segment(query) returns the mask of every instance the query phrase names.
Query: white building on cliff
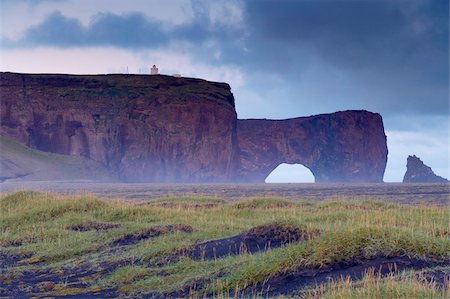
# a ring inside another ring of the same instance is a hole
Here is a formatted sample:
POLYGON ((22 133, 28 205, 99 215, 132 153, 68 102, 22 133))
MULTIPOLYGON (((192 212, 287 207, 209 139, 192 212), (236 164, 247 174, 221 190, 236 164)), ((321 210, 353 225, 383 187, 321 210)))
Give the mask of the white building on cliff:
POLYGON ((157 65, 153 65, 150 71, 150 74, 153 75, 158 75, 159 73, 159 69, 155 66, 157 65))

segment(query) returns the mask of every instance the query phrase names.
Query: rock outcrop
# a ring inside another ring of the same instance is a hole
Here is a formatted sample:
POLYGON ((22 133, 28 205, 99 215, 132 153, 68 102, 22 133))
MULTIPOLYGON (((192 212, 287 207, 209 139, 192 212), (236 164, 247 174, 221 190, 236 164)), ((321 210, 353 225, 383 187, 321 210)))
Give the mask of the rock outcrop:
POLYGON ((133 182, 229 182, 234 181, 261 182, 281 163, 300 163, 311 169, 317 182, 382 181, 387 158, 386 140, 381 116, 367 111, 347 111, 315 116, 276 121, 270 120, 237 120, 233 97, 228 84, 189 78, 177 78, 169 76, 127 75, 65 75, 1 73, 0 91, 1 101, 1 122, 0 135, 8 137, 33 149, 60 154, 85 157, 106 166, 112 174, 124 181, 133 182))
POLYGON ((336 113, 282 120, 238 120, 238 140, 240 151, 240 166, 238 174, 242 180, 256 182, 263 181, 280 163, 295 164, 301 164, 310 169, 314 176, 316 182, 382 182, 387 159, 387 152, 386 139, 381 116, 367 111, 345 111, 336 113))
POLYGON ((440 176, 436 175, 430 167, 426 165, 417 157, 414 155, 412 156, 408 156, 407 161, 407 170, 404 176, 403 181, 405 183, 421 183, 419 182, 428 183, 445 183, 450 181, 440 176))

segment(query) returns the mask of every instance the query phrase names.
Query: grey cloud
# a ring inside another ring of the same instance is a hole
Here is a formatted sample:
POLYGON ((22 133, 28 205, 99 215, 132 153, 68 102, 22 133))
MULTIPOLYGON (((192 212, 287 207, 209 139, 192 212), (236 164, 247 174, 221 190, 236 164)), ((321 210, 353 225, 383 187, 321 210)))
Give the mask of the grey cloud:
POLYGON ((362 67, 366 65, 389 66, 396 63, 403 63, 410 58, 420 56, 431 49, 443 55, 448 47, 448 1, 437 0, 433 1, 422 1, 420 8, 415 11, 406 11, 410 3, 406 1, 329 0, 307 1, 283 0, 285 1, 249 0, 247 4, 247 21, 254 34, 255 42, 260 40, 277 45, 281 48, 290 47, 307 47, 321 54, 323 58, 332 63, 347 67, 352 66, 362 67))
POLYGON ((28 29, 23 40, 24 43, 39 44, 46 44, 62 46, 70 46, 76 44, 85 44, 88 37, 88 32, 77 19, 71 19, 64 16, 59 12, 54 12, 42 23, 35 27, 28 29))
MULTIPOLYGON (((286 0, 282 1, 250 0, 246 2, 246 22, 251 33, 247 41, 251 59, 242 57, 241 62, 254 71, 264 68, 272 74, 277 74, 284 79, 281 83, 287 91, 283 96, 294 99, 290 102, 291 107, 311 111, 317 109, 369 109, 388 115, 401 113, 432 114, 449 115, 448 92, 448 8, 448 1, 443 0, 423 1, 409 1, 327 0, 306 1, 286 0), (311 69, 317 69, 315 76, 311 76, 311 69)), ((270 89, 271 79, 264 83, 249 88, 270 89)))
POLYGON ((79 20, 67 17, 56 11, 52 13, 41 23, 28 29, 18 41, 5 41, 4 46, 13 47, 48 45, 60 47, 83 46, 96 46, 105 45, 123 48, 140 48, 145 47, 156 48, 167 44, 171 41, 185 40, 195 44, 204 42, 212 38, 222 41, 232 37, 233 30, 229 28, 212 27, 205 11, 197 9, 193 21, 187 24, 169 27, 165 27, 163 23, 147 17, 139 12, 121 15, 104 12, 96 14, 91 20, 88 26, 83 26, 79 20))
POLYGON ((77 19, 69 18, 63 15, 59 11, 55 11, 42 23, 28 29, 22 39, 15 43, 9 42, 10 47, 26 45, 30 46, 43 45, 47 45, 63 47, 79 46, 108 45, 126 48, 152 46, 158 46, 168 41, 164 32, 160 23, 152 20, 147 19, 143 14, 136 13, 120 16, 108 13, 99 13, 93 18, 88 26, 84 26, 77 19))
POLYGON ((263 97, 276 84, 284 90, 283 97, 288 97, 289 105, 302 111, 302 106, 312 106, 316 109, 337 109, 341 108, 370 109, 388 115, 402 112, 436 114, 448 114, 448 41, 449 37, 448 20, 448 0, 395 0, 285 0, 281 1, 249 0, 245 2, 245 26, 241 28, 213 26, 209 20, 208 11, 202 8, 202 2, 193 2, 194 16, 190 23, 168 27, 140 13, 117 15, 109 13, 98 13, 86 27, 75 19, 68 18, 55 11, 43 23, 28 29, 20 41, 3 41, 3 45, 10 47, 49 45, 62 47, 107 45, 124 48, 162 48, 172 41, 186 41, 193 45, 191 54, 204 63, 219 64, 223 63, 239 65, 247 73, 247 89, 260 92, 263 97), (204 42, 214 40, 221 55, 218 60, 204 42), (336 78, 326 72, 337 70, 336 78), (280 82, 273 82, 272 75, 280 78, 280 82), (267 71, 271 76, 255 76, 267 71), (311 76, 311 69, 318 70, 311 76), (315 99, 315 104, 311 104, 310 99, 315 99))
POLYGON ((161 23, 147 18, 142 14, 138 13, 128 14, 130 15, 120 16, 108 13, 99 13, 92 21, 88 28, 89 42, 91 44, 107 44, 115 46, 126 47, 159 46, 157 45, 163 44, 167 41, 166 34, 162 28, 161 23))

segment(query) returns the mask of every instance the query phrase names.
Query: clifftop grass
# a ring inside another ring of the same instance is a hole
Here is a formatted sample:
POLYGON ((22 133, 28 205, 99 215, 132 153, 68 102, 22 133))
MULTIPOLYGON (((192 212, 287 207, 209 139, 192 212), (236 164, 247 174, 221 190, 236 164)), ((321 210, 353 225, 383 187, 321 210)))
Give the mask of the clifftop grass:
MULTIPOLYGON (((19 273, 24 269, 34 270, 44 268, 55 269, 87 263, 93 270, 108 262, 115 267, 89 279, 88 285, 97 288, 113 288, 120 293, 131 294, 155 293, 169 294, 190 286, 201 285, 193 293, 199 296, 206 294, 232 294, 249 286, 260 284, 272 277, 295 270, 300 267, 325 267, 334 263, 384 256, 407 256, 413 258, 445 262, 450 259, 450 244, 449 211, 440 207, 421 207, 369 201, 352 201, 298 202, 274 198, 258 198, 235 202, 229 202, 214 198, 182 198, 162 199, 136 203, 129 201, 101 200, 93 196, 77 196, 65 197, 42 193, 23 191, 5 195, 0 198, 0 254, 23 254, 25 259, 10 268, 0 278, 19 273), (188 257, 170 259, 179 252, 207 240, 225 238, 248 230, 254 227, 272 223, 282 223, 310 231, 314 237, 300 242, 251 255, 243 254, 212 260, 194 260, 188 257), (143 239, 132 245, 115 248, 113 242, 127 235, 136 234, 154 227, 174 224, 192 227, 192 232, 178 230, 149 239, 143 239), (88 228, 84 231, 77 231, 69 228, 82 225, 88 228)), ((417 288, 416 284, 388 281, 385 288, 372 288, 374 293, 358 291, 358 285, 350 284, 332 285, 329 290, 320 294, 329 298, 343 298, 341 294, 362 298, 372 298, 374 294, 397 288, 417 288)), ((420 285, 422 291, 444 296, 443 291, 420 285)))

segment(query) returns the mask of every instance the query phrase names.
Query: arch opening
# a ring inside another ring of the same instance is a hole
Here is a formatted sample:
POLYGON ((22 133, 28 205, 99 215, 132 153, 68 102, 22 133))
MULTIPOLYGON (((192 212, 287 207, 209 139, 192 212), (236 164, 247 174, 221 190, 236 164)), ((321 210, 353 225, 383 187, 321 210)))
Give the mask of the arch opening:
POLYGON ((279 165, 266 177, 265 182, 268 183, 314 183, 315 181, 314 175, 312 173, 308 168, 300 164, 291 164, 283 163, 279 165))

